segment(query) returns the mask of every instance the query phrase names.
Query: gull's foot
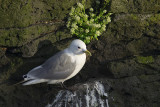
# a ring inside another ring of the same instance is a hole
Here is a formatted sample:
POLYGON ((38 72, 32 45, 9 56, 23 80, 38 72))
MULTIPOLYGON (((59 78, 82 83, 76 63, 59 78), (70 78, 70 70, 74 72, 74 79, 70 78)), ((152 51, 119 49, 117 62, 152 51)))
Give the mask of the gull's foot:
POLYGON ((67 90, 69 89, 61 82, 61 87, 67 90))
POLYGON ((76 91, 76 88, 72 87, 66 87, 62 82, 61 85, 64 89, 72 92, 76 91))

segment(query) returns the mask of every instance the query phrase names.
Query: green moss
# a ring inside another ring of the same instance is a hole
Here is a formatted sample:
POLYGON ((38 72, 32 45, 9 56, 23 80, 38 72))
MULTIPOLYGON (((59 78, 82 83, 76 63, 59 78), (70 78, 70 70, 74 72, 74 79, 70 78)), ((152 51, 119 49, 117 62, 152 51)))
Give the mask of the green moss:
POLYGON ((158 13, 160 9, 160 2, 157 0, 128 0, 130 1, 124 0, 112 0, 111 7, 111 11, 114 13, 158 13))
POLYGON ((131 17, 135 20, 139 19, 137 18, 139 17, 135 14, 131 14, 131 17))
POLYGON ((69 11, 69 8, 77 2, 74 0, 66 0, 65 2, 61 1, 53 0, 42 1, 42 0, 37 1, 27 0, 15 0, 17 1, 9 0, 3 0, 1 1, 0 2, 0 18, 1 22, 0 24, 0 28, 5 28, 16 27, 20 28, 21 27, 25 27, 29 26, 38 22, 38 23, 45 20, 51 20, 55 18, 56 18, 59 20, 63 20, 66 16, 69 11))
POLYGON ((154 15, 149 18, 148 19, 148 20, 151 24, 156 23, 160 24, 160 14, 156 14, 154 15))
POLYGON ((0 23, 0 27, 2 28, 11 27, 21 27, 28 26, 31 22, 32 24, 33 19, 32 21, 31 18, 30 19, 33 9, 32 5, 31 0, 26 1, 26 5, 24 1, 18 0, 17 1, 7 0, 8 1, 3 0, 1 5, 2 7, 1 9, 0 7, 0 11, 1 17, 0 15, 0 20, 2 20, 2 23, 0 23))
POLYGON ((136 58, 138 62, 138 63, 145 64, 153 63, 154 62, 154 58, 151 56, 145 56, 147 57, 141 56, 137 56, 137 58, 136 58))
MULTIPOLYGON (((159 38, 159 29, 155 27, 155 24, 160 24, 160 14, 142 14, 126 14, 118 15, 120 14, 115 14, 115 21, 109 24, 108 28, 107 29, 107 35, 114 35, 115 38, 119 40, 127 40, 138 39, 142 37, 144 33, 148 33, 147 34, 154 37, 159 38)), ((139 46, 138 47, 144 44, 143 40, 136 44, 134 45, 137 46, 139 46)))
POLYGON ((18 29, 2 30, 0 32, 0 45, 6 46, 10 47, 11 46, 17 47, 15 46, 21 46, 34 39, 37 38, 42 35, 45 34, 46 34, 46 37, 49 32, 54 32, 55 28, 55 25, 47 25, 39 24, 41 25, 37 25, 25 28, 26 29, 18 29))
MULTIPOLYGON (((10 47, 18 47, 23 45, 42 35, 46 34, 46 36, 42 38, 47 38, 47 39, 55 41, 53 36, 56 36, 52 34, 54 33, 48 33, 50 32, 54 32, 56 26, 58 25, 52 24, 42 24, 46 21, 50 22, 51 21, 57 18, 59 22, 59 20, 63 20, 67 15, 71 7, 72 6, 78 2, 78 0, 66 0, 65 2, 61 1, 53 0, 49 0, 45 1, 41 0, 38 1, 26 0, 21 1, 21 0, 14 1, 10 0, 0 0, 0 21, 1 19, 0 28, 1 28, 0 33, 0 45, 10 47)), ((87 1, 87 5, 91 5, 90 1, 91 0, 87 1)))

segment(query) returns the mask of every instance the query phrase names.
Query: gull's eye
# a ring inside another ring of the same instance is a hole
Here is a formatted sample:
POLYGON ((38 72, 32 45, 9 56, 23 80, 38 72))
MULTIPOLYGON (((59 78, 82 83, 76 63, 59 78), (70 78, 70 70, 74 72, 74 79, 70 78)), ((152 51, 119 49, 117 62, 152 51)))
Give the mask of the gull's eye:
POLYGON ((78 45, 78 49, 82 49, 79 47, 78 45))

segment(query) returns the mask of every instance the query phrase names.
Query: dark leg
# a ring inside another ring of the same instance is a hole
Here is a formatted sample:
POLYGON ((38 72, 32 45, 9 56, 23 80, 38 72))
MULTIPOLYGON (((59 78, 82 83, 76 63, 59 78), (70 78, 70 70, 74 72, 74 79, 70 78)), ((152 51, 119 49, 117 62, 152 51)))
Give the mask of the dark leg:
POLYGON ((61 86, 65 89, 73 93, 75 90, 71 88, 67 88, 61 81, 61 86))
POLYGON ((69 90, 65 85, 61 82, 61 85, 64 89, 69 90))

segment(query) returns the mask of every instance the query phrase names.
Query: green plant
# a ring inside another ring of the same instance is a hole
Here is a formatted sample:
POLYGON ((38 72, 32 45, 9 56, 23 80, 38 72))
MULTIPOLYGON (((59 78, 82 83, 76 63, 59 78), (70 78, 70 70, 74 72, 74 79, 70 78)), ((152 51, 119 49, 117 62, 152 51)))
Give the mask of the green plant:
POLYGON ((96 39, 98 40, 98 36, 100 36, 106 29, 106 23, 107 25, 110 21, 111 23, 111 16, 110 18, 111 13, 106 10, 106 6, 110 5, 109 4, 109 0, 105 0, 103 3, 103 6, 100 6, 100 1, 96 1, 96 9, 90 8, 88 12, 86 12, 85 7, 85 0, 82 0, 82 3, 77 3, 77 7, 72 7, 70 13, 69 12, 69 17, 67 22, 67 26, 70 30, 70 32, 72 35, 76 35, 78 37, 86 43, 89 44, 91 40, 96 39), (99 8, 100 7, 102 8, 99 8))

